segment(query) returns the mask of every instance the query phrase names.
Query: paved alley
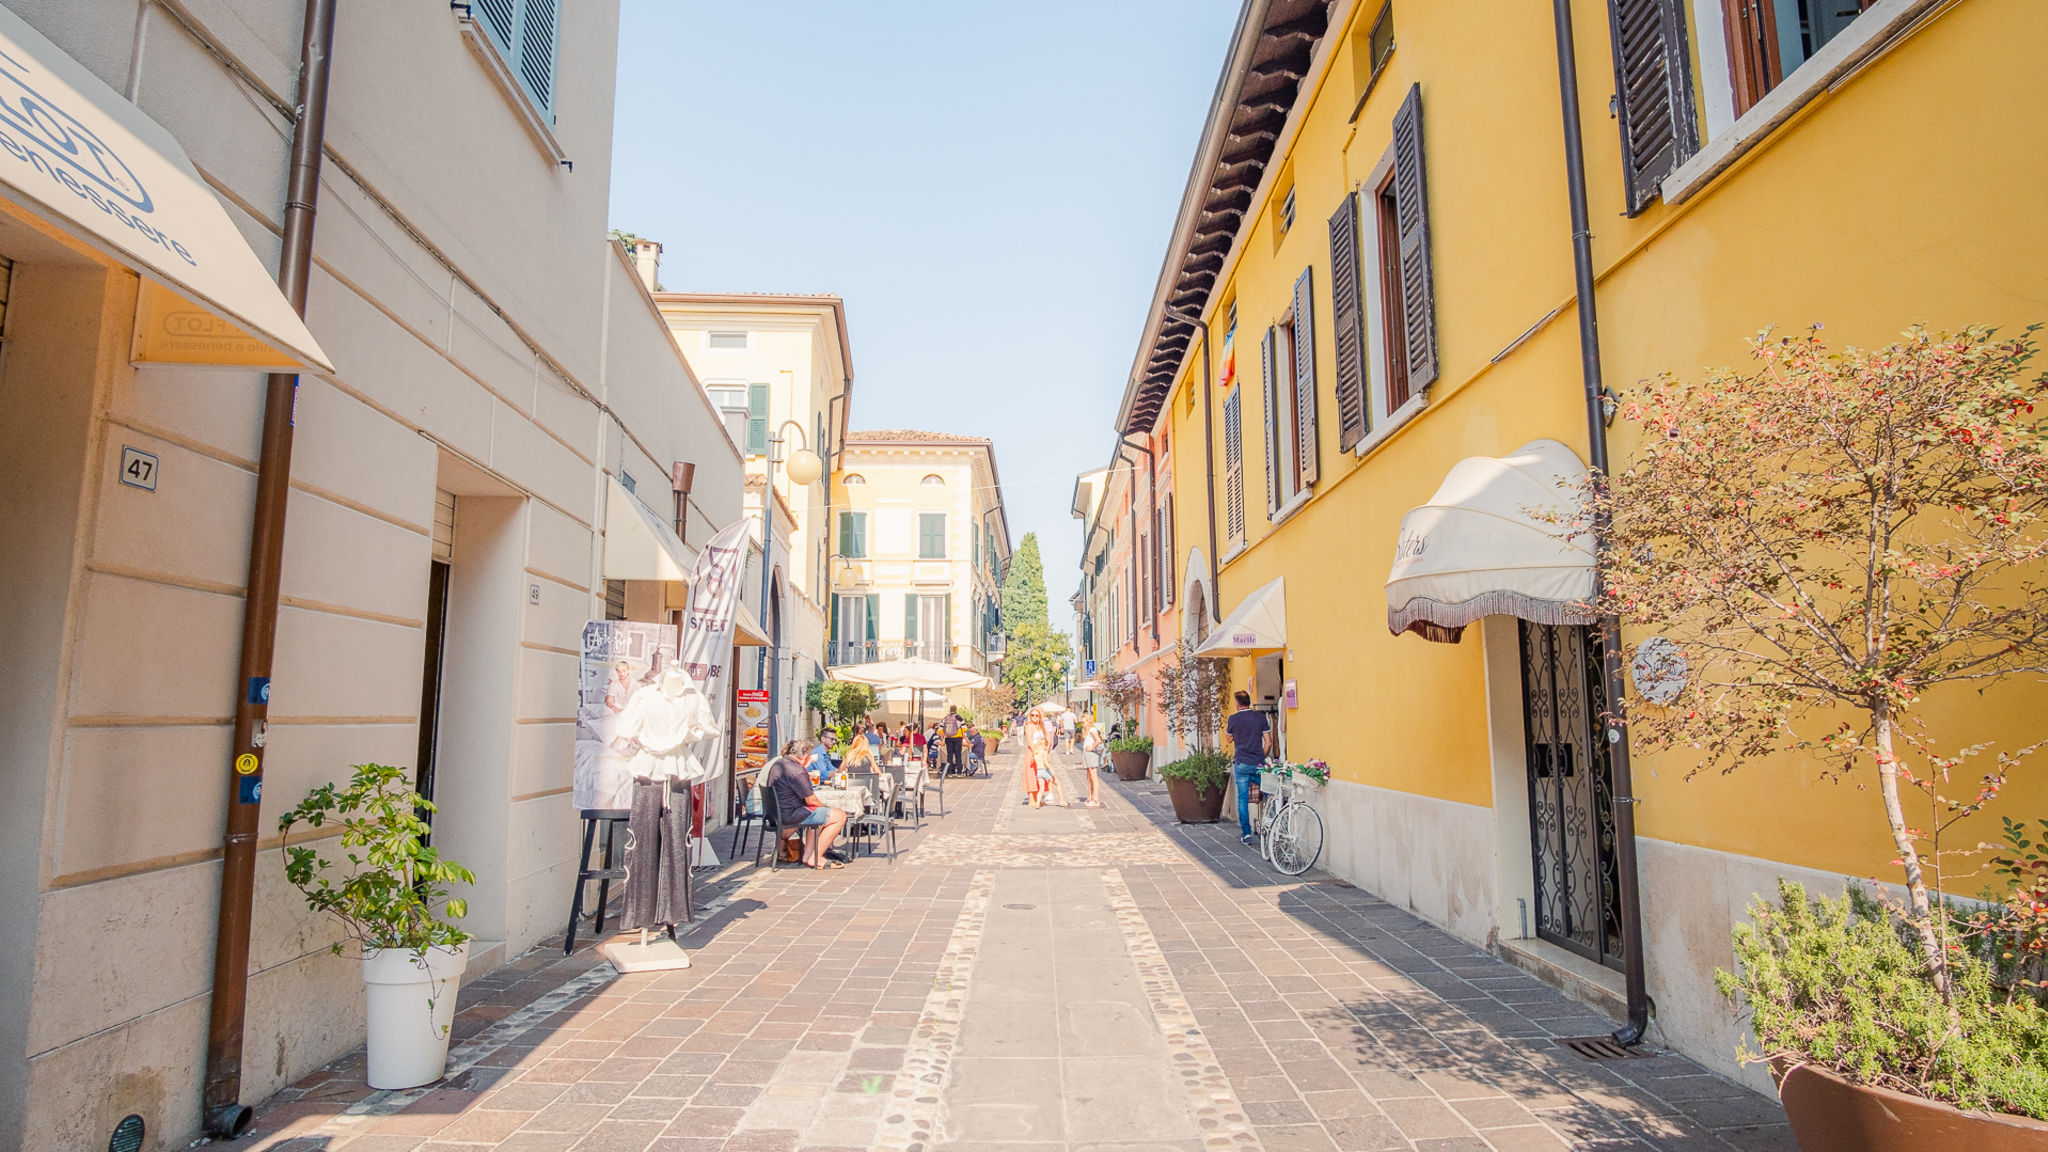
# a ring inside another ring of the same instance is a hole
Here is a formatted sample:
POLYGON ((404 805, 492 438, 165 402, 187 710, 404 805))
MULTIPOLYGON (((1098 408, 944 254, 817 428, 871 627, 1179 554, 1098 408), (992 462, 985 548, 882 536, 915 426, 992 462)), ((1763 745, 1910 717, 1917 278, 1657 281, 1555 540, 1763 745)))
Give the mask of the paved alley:
POLYGON ((1365 893, 1318 873, 1285 880, 1236 843, 1234 826, 1177 827, 1158 783, 1103 784, 1104 809, 1023 808, 1013 753, 996 757, 993 778, 948 782, 944 811, 901 838, 901 854, 826 873, 729 864, 699 892, 707 910, 682 938, 695 963, 688 971, 619 977, 588 950, 537 949, 465 988, 449 1078, 430 1090, 378 1094, 363 1087, 359 1055, 307 1078, 262 1108, 252 1148, 284 1152, 778 1152, 801 1150, 1292 1150, 1791 1149, 1778 1105, 1671 1054, 1594 1064, 1557 1041, 1610 1031, 1612 1024, 1525 974, 1365 893))

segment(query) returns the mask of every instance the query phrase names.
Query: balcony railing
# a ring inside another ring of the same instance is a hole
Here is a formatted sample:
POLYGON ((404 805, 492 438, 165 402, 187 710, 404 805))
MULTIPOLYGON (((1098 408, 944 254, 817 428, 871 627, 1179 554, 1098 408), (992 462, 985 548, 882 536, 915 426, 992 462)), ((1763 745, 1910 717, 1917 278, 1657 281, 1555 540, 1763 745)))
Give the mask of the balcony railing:
POLYGON ((964 645, 949 646, 937 643, 869 642, 842 641, 831 646, 830 663, 835 666, 861 664, 905 658, 920 658, 949 664, 963 662, 970 654, 964 645))

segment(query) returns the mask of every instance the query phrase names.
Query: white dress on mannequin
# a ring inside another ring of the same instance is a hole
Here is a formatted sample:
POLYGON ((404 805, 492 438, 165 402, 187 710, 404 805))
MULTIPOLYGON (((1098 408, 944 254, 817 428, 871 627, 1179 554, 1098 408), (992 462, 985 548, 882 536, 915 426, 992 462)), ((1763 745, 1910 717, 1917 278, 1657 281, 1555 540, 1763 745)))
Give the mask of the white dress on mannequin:
POLYGON ((631 741, 633 777, 674 780, 695 784, 711 777, 691 746, 719 729, 709 701, 679 664, 671 663, 656 681, 638 688, 629 698, 618 722, 617 737, 631 741))

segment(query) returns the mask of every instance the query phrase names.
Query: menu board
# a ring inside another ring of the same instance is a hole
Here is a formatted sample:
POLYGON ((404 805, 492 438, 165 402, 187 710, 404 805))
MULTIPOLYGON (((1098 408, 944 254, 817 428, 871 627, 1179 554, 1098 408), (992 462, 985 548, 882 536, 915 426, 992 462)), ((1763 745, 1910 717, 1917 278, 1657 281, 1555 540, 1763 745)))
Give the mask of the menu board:
POLYGON ((742 689, 737 692, 737 720, 741 735, 739 741, 736 768, 741 773, 756 771, 764 766, 769 755, 767 724, 769 713, 769 692, 764 689, 742 689))

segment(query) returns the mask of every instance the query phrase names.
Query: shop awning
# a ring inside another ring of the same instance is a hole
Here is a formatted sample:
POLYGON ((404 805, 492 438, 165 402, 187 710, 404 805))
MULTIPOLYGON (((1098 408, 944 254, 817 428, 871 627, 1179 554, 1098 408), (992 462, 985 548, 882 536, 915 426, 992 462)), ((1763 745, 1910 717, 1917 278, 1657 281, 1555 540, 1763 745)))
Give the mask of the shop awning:
POLYGON ((733 642, 736 647, 770 647, 767 631, 744 602, 740 602, 735 605, 733 642))
POLYGON ((609 477, 602 573, 606 579, 673 581, 688 584, 696 570, 697 554, 677 537, 671 525, 659 517, 623 487, 616 477, 609 477))
POLYGON ((177 142, 175 137, 6 8, 0 6, 0 195, 34 218, 94 248, 213 314, 178 322, 176 310, 156 309, 175 328, 163 334, 167 345, 207 346, 207 354, 172 358, 211 364, 211 345, 253 338, 303 365, 333 371, 330 362, 177 142))
POLYGON ((1216 658, 1252 656, 1284 649, 1287 645, 1284 578, 1278 578, 1248 594, 1193 652, 1195 656, 1216 658))
POLYGON ((988 678, 969 669, 918 658, 901 659, 832 667, 828 672, 830 679, 868 684, 880 688, 918 689, 939 691, 944 690, 988 687, 990 682, 988 678))
POLYGON ((1576 608, 1593 594, 1595 557, 1590 536, 1573 530, 1588 470, 1568 446, 1548 439, 1531 441, 1505 458, 1470 457, 1456 464, 1428 503, 1410 511, 1401 522, 1396 555, 1386 587, 1390 631, 1413 631, 1432 641, 1457 642, 1464 626, 1488 615, 1506 615, 1548 624, 1582 623, 1590 619, 1576 608))

